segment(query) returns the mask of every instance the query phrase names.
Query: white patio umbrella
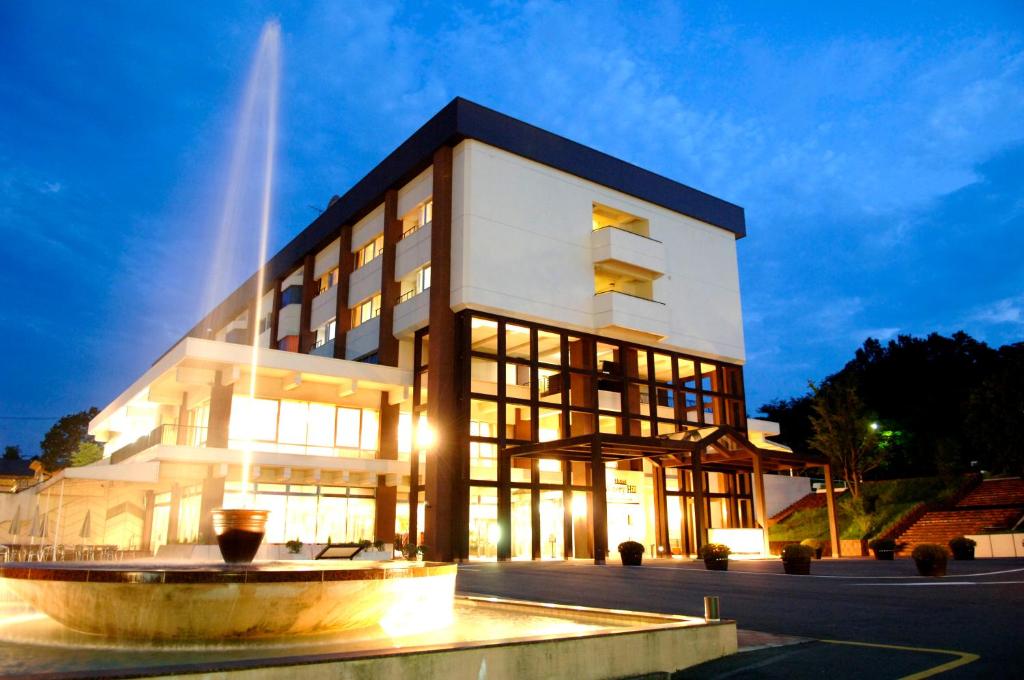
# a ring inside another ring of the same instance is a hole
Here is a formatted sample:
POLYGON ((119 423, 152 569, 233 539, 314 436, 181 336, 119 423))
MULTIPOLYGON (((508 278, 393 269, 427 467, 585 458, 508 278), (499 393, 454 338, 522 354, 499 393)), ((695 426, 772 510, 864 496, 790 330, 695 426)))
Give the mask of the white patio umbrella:
POLYGON ((21 520, 21 510, 20 505, 17 505, 9 527, 8 532, 11 536, 17 536, 21 533, 19 532, 21 520))
POLYGON ((40 518, 40 514, 38 504, 37 504, 34 511, 33 517, 30 528, 29 536, 34 542, 34 538, 38 535, 38 526, 40 518))
POLYGON ((47 519, 46 515, 42 515, 39 527, 37 536, 41 538, 46 538, 47 519))
POLYGON ((84 520, 79 533, 79 537, 83 539, 87 539, 91 538, 91 510, 87 510, 84 520))

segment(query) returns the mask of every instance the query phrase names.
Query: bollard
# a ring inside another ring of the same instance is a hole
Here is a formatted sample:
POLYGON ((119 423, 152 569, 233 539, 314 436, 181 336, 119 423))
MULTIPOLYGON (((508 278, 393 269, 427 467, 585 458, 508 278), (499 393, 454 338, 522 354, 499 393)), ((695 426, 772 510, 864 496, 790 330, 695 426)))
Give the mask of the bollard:
POLYGON ((704 614, 706 622, 718 622, 720 619, 719 596, 704 596, 704 614))

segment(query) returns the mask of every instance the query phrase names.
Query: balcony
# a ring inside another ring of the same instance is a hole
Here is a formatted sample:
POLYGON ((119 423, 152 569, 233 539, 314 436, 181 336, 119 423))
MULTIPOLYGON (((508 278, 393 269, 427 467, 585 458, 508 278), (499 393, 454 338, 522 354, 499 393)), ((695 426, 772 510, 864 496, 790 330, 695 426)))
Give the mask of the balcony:
POLYGON ((117 464, 152 447, 160 445, 179 445, 197 447, 205 446, 206 440, 207 428, 201 427, 180 426, 172 424, 165 424, 157 427, 148 434, 117 450, 110 455, 110 464, 117 464))
POLYGON ((431 258, 431 245, 432 223, 428 222, 405 233, 396 248, 396 259, 395 274, 396 280, 400 280, 410 273, 426 264, 431 258))
POLYGON ((660 277, 666 270, 666 257, 664 243, 614 226, 608 226, 591 231, 592 263, 623 269, 637 275, 652 279, 660 277))
POLYGON ((376 257, 375 259, 352 273, 349 280, 349 293, 348 308, 353 307, 360 302, 370 297, 381 290, 382 272, 382 257, 376 257))
POLYGON ((595 293, 593 305, 594 325, 596 329, 620 329, 654 336, 660 340, 669 334, 669 319, 668 308, 664 303, 613 290, 606 290, 595 293))
POLYGON ((311 313, 310 327, 316 328, 325 324, 336 316, 337 308, 337 298, 338 286, 332 286, 312 300, 311 313))
POLYGON ((393 334, 399 338, 411 337, 416 330, 429 324, 430 298, 430 290, 429 288, 417 294, 413 289, 399 299, 394 311, 394 317, 393 334))
POLYGON ((354 359, 377 350, 380 330, 380 317, 377 316, 348 331, 346 335, 346 359, 354 359))

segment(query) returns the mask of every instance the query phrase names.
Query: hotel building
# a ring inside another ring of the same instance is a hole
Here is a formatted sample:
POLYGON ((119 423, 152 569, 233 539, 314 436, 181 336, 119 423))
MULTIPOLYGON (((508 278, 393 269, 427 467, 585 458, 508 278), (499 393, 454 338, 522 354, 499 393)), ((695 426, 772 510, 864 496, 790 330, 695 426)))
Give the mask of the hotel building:
POLYGON ((241 502, 245 451, 251 451, 253 505, 271 509, 267 541, 316 543, 402 537, 424 546, 431 560, 605 558, 621 540, 638 540, 654 555, 692 554, 711 536, 755 536, 751 552, 766 550, 764 472, 823 465, 765 439, 766 428, 748 419, 744 395, 744 346, 736 242, 745 235, 744 210, 733 204, 465 100, 455 98, 268 261, 262 290, 255 275, 214 309, 91 422, 90 431, 105 447, 103 461, 57 475, 47 484, 65 496, 60 542, 74 543, 82 511, 103 519, 105 540, 150 550, 173 543, 214 543, 208 511, 241 502), (249 396, 253 339, 259 344, 254 399, 249 396))

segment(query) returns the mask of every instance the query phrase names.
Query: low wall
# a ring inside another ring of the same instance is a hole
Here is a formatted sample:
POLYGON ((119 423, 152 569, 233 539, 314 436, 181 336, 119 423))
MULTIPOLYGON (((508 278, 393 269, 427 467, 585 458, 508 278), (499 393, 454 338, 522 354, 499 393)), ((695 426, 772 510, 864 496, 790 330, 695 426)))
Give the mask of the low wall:
POLYGON ((764 474, 766 513, 771 517, 803 497, 812 492, 811 481, 809 477, 791 477, 787 475, 764 474))
POLYGON ((1007 533, 999 533, 972 535, 966 536, 976 542, 975 551, 975 557, 979 558, 1002 557, 1024 557, 1024 532, 1009 532, 1007 533))

